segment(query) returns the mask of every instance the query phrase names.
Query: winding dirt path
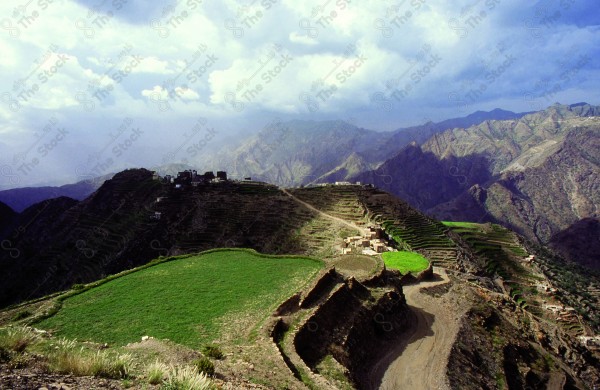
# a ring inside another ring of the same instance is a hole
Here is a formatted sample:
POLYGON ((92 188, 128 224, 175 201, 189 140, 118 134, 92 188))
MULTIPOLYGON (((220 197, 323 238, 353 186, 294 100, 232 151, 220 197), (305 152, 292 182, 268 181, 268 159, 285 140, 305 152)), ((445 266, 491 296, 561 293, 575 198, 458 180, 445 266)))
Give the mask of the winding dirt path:
POLYGON ((350 227, 351 228, 356 229, 361 232, 365 232, 365 229, 360 227, 354 223, 345 220, 341 218, 336 217, 326 213, 320 210, 308 203, 299 199, 292 194, 284 188, 280 188, 281 191, 290 197, 297 202, 309 209, 317 213, 322 216, 340 223, 350 227))
POLYGON ((461 314, 456 311, 456 307, 449 302, 449 293, 437 298, 420 292, 421 288, 448 283, 449 279, 444 269, 434 266, 434 273, 439 276, 436 280, 403 287, 407 302, 411 306, 414 316, 411 327, 406 333, 404 338, 398 345, 376 364, 372 372, 370 389, 391 390, 401 390, 405 389, 416 390, 444 390, 449 389, 446 373, 446 368, 450 351, 460 327, 459 323, 461 314))
MULTIPOLYGON (((412 326, 405 333, 401 341, 374 366, 369 379, 370 385, 367 390, 450 390, 446 375, 446 369, 449 355, 460 327, 460 318, 462 314, 456 304, 452 304, 448 293, 439 298, 435 298, 431 296, 420 292, 421 288, 434 286, 449 283, 449 279, 444 268, 434 267, 434 275, 438 277, 434 281, 423 282, 413 285, 403 286, 403 291, 413 316, 411 320, 412 326)), ((333 220, 362 232, 363 228, 346 220, 330 215, 301 200, 282 188, 283 192, 297 202, 309 209, 329 219, 333 220)))

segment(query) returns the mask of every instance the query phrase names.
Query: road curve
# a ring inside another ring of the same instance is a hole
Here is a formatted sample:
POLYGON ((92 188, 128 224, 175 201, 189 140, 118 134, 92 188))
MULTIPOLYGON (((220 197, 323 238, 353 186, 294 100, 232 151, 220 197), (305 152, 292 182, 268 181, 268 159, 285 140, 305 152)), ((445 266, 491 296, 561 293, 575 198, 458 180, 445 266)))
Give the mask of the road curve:
POLYGON ((434 273, 440 276, 437 281, 423 282, 413 285, 403 286, 403 290, 414 317, 411 321, 412 325, 400 342, 385 356, 376 364, 372 371, 370 390, 378 389, 383 390, 401 390, 405 389, 416 390, 445 390, 450 388, 446 376, 446 370, 449 354, 459 328, 459 319, 455 310, 450 307, 442 298, 436 298, 420 292, 421 288, 448 283, 449 279, 444 269, 434 267, 434 273))

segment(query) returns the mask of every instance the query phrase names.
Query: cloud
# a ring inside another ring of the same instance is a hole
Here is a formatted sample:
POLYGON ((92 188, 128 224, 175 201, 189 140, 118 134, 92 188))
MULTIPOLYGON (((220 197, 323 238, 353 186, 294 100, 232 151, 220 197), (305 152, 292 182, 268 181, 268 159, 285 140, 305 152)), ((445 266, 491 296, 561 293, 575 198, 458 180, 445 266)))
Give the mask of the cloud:
POLYGON ((141 95, 148 98, 154 97, 157 98, 167 99, 168 97, 168 91, 160 86, 155 86, 151 89, 145 89, 141 91, 141 95))
MULTIPOLYGON (((262 0, 251 4, 232 0, 217 2, 190 0, 174 2, 67 0, 59 2, 29 2, 23 14, 15 14, 14 4, 0 3, 3 26, 1 42, 0 75, 2 79, 0 110, 2 141, 18 151, 33 143, 33 135, 53 114, 74 131, 65 141, 64 150, 92 150, 109 136, 107 132, 128 117, 147 122, 154 136, 140 139, 139 145, 151 150, 177 147, 173 137, 160 138, 162 133, 184 135, 200 116, 219 124, 223 133, 236 134, 258 130, 266 119, 278 116, 285 118, 344 119, 351 113, 361 113, 357 120, 366 128, 389 129, 421 123, 424 118, 438 120, 496 106, 521 111, 555 102, 598 100, 600 56, 598 18, 593 4, 582 2, 537 2, 525 4, 517 0, 487 1, 459 0, 451 3, 438 0, 414 0, 394 3, 386 2, 262 0), (36 11, 37 18, 22 18, 36 11)), ((58 158, 54 168, 71 164, 69 153, 58 158)), ((49 177, 55 173, 40 167, 39 177, 49 177)), ((22 178, 23 183, 36 183, 32 173, 22 178)), ((135 163, 133 154, 117 163, 135 163)), ((0 156, 0 165, 11 161, 0 156)))
POLYGON ((176 89, 175 87, 175 92, 181 99, 186 100, 197 100, 199 99, 199 95, 193 90, 191 88, 177 87, 176 89))

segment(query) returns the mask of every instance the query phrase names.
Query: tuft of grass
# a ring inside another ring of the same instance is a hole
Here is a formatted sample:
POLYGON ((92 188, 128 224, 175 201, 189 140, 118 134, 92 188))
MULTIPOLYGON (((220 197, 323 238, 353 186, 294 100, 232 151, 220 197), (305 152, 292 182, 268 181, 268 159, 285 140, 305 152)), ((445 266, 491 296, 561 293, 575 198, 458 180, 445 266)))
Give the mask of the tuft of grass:
POLYGON ((70 340, 62 339, 57 343, 55 351, 49 354, 49 359, 50 369, 55 372, 75 375, 78 376, 92 376, 115 379, 123 379, 128 377, 133 360, 130 354, 110 354, 104 351, 98 351, 95 353, 86 352, 83 348, 76 348, 76 344, 74 340, 70 340))
POLYGON ((403 274, 421 272, 429 267, 429 261, 424 257, 418 253, 414 252, 401 251, 397 252, 386 252, 381 255, 387 268, 399 270, 403 274))
POLYGON ((39 336, 30 328, 21 326, 19 327, 14 327, 8 328, 4 334, 0 336, 0 347, 19 353, 24 351, 28 346, 34 343, 39 340, 39 336))
POLYGON ((127 354, 110 355, 105 352, 99 351, 91 357, 92 365, 92 375, 98 377, 118 379, 127 378, 130 372, 130 368, 133 362, 131 355, 127 354))
POLYGON ((157 385, 161 383, 166 379, 169 372, 169 367, 163 363, 156 361, 148 366, 146 369, 147 380, 149 384, 153 385, 157 385))
POLYGON ((215 371, 215 369, 214 365, 211 360, 205 357, 202 357, 192 362, 199 373, 203 373, 210 376, 214 375, 215 371))
POLYGON ((218 346, 214 345, 207 345, 202 349, 202 353, 208 357, 219 360, 223 359, 224 355, 220 348, 218 346))
POLYGON ((187 366, 182 367, 172 367, 169 372, 166 380, 160 388, 162 390, 209 390, 213 389, 212 383, 206 374, 200 373, 193 367, 187 366))

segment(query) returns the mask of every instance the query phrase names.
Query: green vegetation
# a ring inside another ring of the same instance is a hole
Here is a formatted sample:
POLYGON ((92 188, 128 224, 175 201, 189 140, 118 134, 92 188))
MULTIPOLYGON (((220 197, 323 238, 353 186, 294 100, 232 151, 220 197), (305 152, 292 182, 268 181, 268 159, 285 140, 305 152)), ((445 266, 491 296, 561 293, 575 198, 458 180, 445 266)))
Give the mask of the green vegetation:
POLYGON ((400 248, 404 248, 408 250, 434 248, 449 248, 454 246, 453 242, 443 233, 443 225, 427 219, 417 214, 407 216, 403 220, 397 219, 383 221, 382 225, 386 233, 390 234, 396 243, 400 248))
POLYGON ((11 350, 18 353, 22 352, 30 345, 37 341, 39 337, 29 328, 23 327, 10 327, 12 328, 2 329, 0 336, 0 348, 7 350, 11 350))
POLYGON ((172 367, 168 374, 167 378, 160 388, 162 390, 208 390, 213 388, 212 383, 206 374, 198 373, 194 367, 186 366, 182 367, 172 367))
POLYGON ((282 257, 261 255, 249 250, 215 250, 194 256, 159 263, 114 279, 82 292, 74 292, 62 302, 63 306, 52 316, 41 321, 37 326, 48 329, 55 329, 58 336, 122 345, 139 340, 144 335, 167 339, 195 348, 226 335, 236 337, 240 340, 251 337, 250 330, 257 327, 271 312, 275 307, 299 289, 323 267, 322 263, 314 259, 288 256, 282 257))
POLYGON ((199 373, 203 373, 210 376, 214 375, 215 371, 215 369, 214 365, 211 360, 205 357, 201 357, 193 362, 194 365, 196 369, 199 373))
POLYGON ((399 270, 403 274, 421 272, 429 267, 429 261, 424 257, 418 253, 403 251, 397 252, 386 252, 381 255, 387 268, 399 270))
POLYGON ((82 347, 78 348, 77 343, 72 340, 60 339, 54 346, 48 354, 49 367, 51 371, 64 374, 70 374, 78 376, 92 376, 117 379, 128 378, 133 362, 131 355, 127 354, 119 354, 115 352, 103 351, 93 351, 87 350, 82 347))
POLYGON ((481 224, 469 222, 464 222, 446 221, 442 221, 442 222, 445 226, 452 227, 458 227, 470 229, 477 229, 481 227, 481 224))
POLYGON ((332 355, 326 355, 319 363, 316 368, 316 370, 318 373, 331 381, 333 381, 338 389, 343 390, 350 390, 354 389, 350 381, 346 375, 346 369, 334 359, 332 355))
POLYGON ((218 346, 214 345, 208 345, 204 347, 203 347, 202 351, 204 355, 211 358, 216 359, 218 360, 223 359, 224 355, 220 348, 218 346))
POLYGON ((12 321, 16 321, 15 322, 29 317, 32 315, 31 311, 27 310, 23 310, 18 312, 12 317, 12 321))
POLYGON ((148 366, 146 369, 146 374, 148 384, 156 385, 160 384, 168 376, 169 367, 163 363, 156 361, 148 366))

